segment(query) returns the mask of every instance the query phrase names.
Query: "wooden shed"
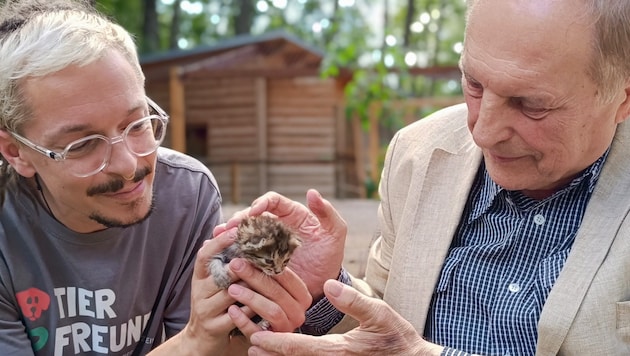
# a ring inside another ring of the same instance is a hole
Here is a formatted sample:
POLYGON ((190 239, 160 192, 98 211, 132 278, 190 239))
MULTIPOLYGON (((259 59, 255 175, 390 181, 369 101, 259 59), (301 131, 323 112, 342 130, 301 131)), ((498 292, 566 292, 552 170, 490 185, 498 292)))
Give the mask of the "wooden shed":
POLYGON ((327 197, 361 197, 362 183, 357 182, 357 170, 350 126, 343 114, 343 88, 348 78, 323 79, 318 75, 324 54, 282 31, 262 35, 237 37, 217 44, 184 51, 176 51, 140 58, 146 78, 147 93, 172 116, 166 145, 194 156, 207 164, 216 177, 225 200, 247 203, 267 191, 274 190, 293 198, 303 199, 307 189, 316 188, 327 197))

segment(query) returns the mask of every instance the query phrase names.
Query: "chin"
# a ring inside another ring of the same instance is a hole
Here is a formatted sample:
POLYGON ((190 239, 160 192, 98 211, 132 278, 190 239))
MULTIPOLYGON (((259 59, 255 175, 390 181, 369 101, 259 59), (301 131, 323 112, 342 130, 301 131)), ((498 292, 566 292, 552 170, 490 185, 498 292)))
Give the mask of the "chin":
POLYGON ((120 210, 114 215, 107 215, 100 212, 95 212, 90 215, 90 219, 91 219, 106 227, 126 227, 141 223, 151 215, 154 207, 151 200, 149 204, 145 204, 143 199, 132 204, 126 209, 127 213, 120 214, 120 210))

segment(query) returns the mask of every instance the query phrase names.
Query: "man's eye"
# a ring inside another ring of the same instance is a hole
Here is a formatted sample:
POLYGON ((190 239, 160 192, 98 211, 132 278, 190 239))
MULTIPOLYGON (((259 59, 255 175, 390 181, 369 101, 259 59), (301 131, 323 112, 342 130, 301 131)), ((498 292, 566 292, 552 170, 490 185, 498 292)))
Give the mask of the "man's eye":
POLYGON ((480 97, 483 92, 483 87, 479 82, 469 79, 471 78, 466 78, 465 83, 466 81, 466 86, 468 94, 474 97, 480 97))
POLYGON ((541 119, 545 117, 549 112, 551 110, 544 108, 533 108, 523 107, 522 110, 523 113, 530 118, 535 119, 541 119))
POLYGON ((78 142, 77 142, 68 147, 68 151, 67 152, 68 158, 74 158, 82 156, 88 154, 93 151, 104 141, 99 139, 90 139, 78 142))

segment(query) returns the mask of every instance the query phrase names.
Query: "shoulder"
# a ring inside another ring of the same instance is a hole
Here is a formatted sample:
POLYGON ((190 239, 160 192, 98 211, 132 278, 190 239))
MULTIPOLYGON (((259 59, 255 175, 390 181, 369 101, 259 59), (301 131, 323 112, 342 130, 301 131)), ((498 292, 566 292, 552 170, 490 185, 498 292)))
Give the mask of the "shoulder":
POLYGON ((467 116, 468 112, 466 104, 459 104, 442 109, 403 128, 398 131, 392 143, 404 147, 410 146, 422 149, 440 148, 448 152, 457 152, 463 147, 472 143, 472 138, 467 126, 467 116))
POLYGON ((400 130, 402 132, 406 134, 419 134, 422 132, 436 133, 445 132, 450 129, 465 128, 467 123, 466 121, 468 112, 467 108, 465 104, 460 104, 448 107, 439 110, 411 124, 400 130))
POLYGON ((156 185, 162 188, 170 187, 182 192, 185 187, 199 187, 206 186, 220 197, 218 185, 214 176, 208 167, 195 158, 177 151, 164 147, 160 147, 158 151, 156 173, 156 185))
POLYGON ((202 163, 198 160, 192 157, 177 151, 164 147, 158 147, 158 155, 157 157, 158 165, 162 165, 176 169, 182 169, 187 170, 192 172, 196 172, 206 174, 211 174, 208 168, 202 163))

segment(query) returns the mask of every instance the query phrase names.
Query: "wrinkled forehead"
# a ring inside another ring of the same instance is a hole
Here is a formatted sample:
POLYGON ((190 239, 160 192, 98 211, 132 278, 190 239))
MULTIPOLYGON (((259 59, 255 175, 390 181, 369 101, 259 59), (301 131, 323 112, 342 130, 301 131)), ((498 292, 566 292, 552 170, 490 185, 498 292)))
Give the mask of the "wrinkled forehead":
POLYGON ((591 58, 594 31, 593 22, 586 13, 584 3, 580 1, 568 0, 475 0, 470 4, 465 33, 465 46, 469 47, 468 52, 474 48, 484 49, 489 55, 500 59, 504 56, 508 59, 514 56, 522 56, 535 63, 539 61, 547 61, 554 58, 591 58))

